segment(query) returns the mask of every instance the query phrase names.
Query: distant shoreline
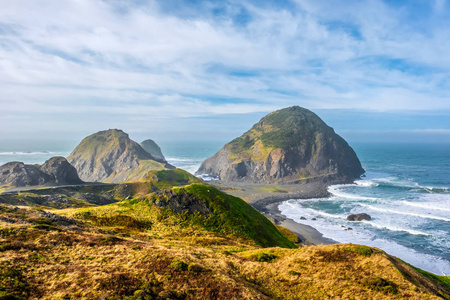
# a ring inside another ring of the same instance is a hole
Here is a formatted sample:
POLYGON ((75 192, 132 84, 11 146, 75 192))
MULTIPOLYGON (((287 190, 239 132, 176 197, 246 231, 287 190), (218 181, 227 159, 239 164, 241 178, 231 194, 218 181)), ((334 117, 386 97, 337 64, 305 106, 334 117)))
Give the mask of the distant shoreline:
POLYGON ((325 245, 339 243, 336 241, 323 237, 323 234, 311 226, 298 223, 291 219, 281 214, 278 205, 282 202, 291 199, 299 199, 328 198, 330 194, 327 189, 328 184, 321 182, 312 182, 288 185, 270 185, 258 184, 236 183, 231 184, 219 181, 212 181, 208 183, 228 193, 245 200, 261 213, 278 225, 286 228, 293 232, 297 235, 304 245, 325 245))

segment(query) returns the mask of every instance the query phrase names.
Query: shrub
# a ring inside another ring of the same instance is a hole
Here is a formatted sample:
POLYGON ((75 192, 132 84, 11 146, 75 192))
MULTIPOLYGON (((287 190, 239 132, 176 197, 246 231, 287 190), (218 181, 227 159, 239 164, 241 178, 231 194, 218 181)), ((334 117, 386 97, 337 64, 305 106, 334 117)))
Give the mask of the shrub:
POLYGON ((175 270, 176 271, 184 271, 188 270, 188 264, 180 260, 174 260, 169 266, 169 268, 171 268, 175 270))
POLYGON ((276 259, 276 255, 272 254, 273 253, 263 252, 259 252, 255 254, 254 254, 248 257, 251 259, 260 262, 271 262, 276 259))

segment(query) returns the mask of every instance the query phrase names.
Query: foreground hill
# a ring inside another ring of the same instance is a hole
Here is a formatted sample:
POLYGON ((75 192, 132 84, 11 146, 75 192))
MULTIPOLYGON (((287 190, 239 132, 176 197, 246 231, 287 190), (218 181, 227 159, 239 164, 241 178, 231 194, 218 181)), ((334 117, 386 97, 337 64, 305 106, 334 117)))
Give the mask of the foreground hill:
POLYGON ((68 185, 81 184, 83 183, 78 176, 76 169, 63 157, 52 157, 43 164, 42 166, 25 164, 22 162, 10 162, 0 166, 0 186, 10 188, 43 185, 68 185))
POLYGON ((365 172, 364 171, 358 158, 353 150, 344 139, 335 133, 333 129, 325 124, 319 117, 309 110, 295 106, 273 112, 263 118, 248 131, 238 138, 225 145, 220 151, 203 162, 196 174, 206 174, 220 178, 222 181, 237 182, 268 183, 294 183, 304 180, 319 180, 336 183, 344 183, 351 182, 365 172))
POLYGON ((121 182, 139 180, 146 176, 147 172, 153 170, 173 169, 174 167, 169 164, 164 160, 156 158, 146 151, 137 143, 130 139, 128 135, 122 131, 117 129, 111 129, 104 131, 100 131, 85 138, 73 151, 67 158, 70 163, 76 168, 81 179, 88 182, 121 182))
POLYGON ((149 194, 136 194, 125 200, 107 206, 49 211, 33 208, 0 205, 0 295, 1 299, 293 299, 444 299, 449 297, 450 278, 434 275, 414 268, 378 249, 350 244, 303 247, 289 250, 291 243, 265 221, 259 224, 258 218, 245 209, 245 202, 234 199, 208 186, 195 184, 149 194), (268 243, 258 235, 266 231, 274 239, 268 243), (261 248, 270 244, 284 247, 261 248), (249 235, 247 229, 251 229, 257 234, 249 235))

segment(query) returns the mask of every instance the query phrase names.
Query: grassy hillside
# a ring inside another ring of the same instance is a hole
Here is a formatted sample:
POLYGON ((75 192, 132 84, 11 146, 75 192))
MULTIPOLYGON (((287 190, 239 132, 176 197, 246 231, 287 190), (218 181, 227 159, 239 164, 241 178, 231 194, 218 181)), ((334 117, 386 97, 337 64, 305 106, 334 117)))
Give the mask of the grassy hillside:
POLYGON ((350 244, 302 247, 297 249, 275 248, 262 248, 232 235, 220 235, 203 229, 199 226, 185 226, 169 214, 161 219, 164 228, 173 230, 165 231, 160 227, 158 236, 154 231, 160 225, 151 222, 151 218, 144 222, 145 216, 159 213, 141 201, 129 200, 123 203, 95 209, 73 209, 56 212, 77 218, 71 218, 45 213, 37 209, 0 206, 0 295, 1 299, 265 299, 437 299, 448 298, 449 292, 439 281, 422 275, 423 271, 415 269, 377 249, 350 244), (115 216, 117 224, 107 224, 100 218, 102 210, 107 210, 111 217, 115 216), (125 217, 133 207, 136 221, 125 217))
MULTIPOLYGON (((278 230, 273 224, 242 200, 224 193, 208 185, 194 183, 198 180, 182 170, 149 172, 147 181, 119 184, 79 187, 77 193, 90 196, 112 197, 116 202, 100 206, 84 201, 83 207, 45 210, 30 199, 32 206, 19 207, 0 203, 0 299, 263 299, 450 299, 449 277, 438 276, 413 267, 375 248, 349 244, 322 246, 295 247, 293 234, 287 230, 278 230)), ((53 189, 57 196, 67 189, 53 189)), ((49 194, 51 190, 29 192, 49 194)))

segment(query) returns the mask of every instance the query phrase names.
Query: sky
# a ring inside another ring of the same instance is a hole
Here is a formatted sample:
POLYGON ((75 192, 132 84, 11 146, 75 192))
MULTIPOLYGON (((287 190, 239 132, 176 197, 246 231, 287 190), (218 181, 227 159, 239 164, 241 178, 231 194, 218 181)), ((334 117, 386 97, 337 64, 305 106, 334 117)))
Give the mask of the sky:
POLYGON ((240 135, 270 111, 297 104, 312 110, 344 137, 351 141, 450 142, 450 3, 445 0, 299 0, 221 1, 141 0, 129 1, 107 0, 0 0, 0 145, 20 140, 36 141, 48 140, 77 141, 94 132, 111 128, 121 128, 137 141, 149 138, 157 140, 228 140, 240 135))

